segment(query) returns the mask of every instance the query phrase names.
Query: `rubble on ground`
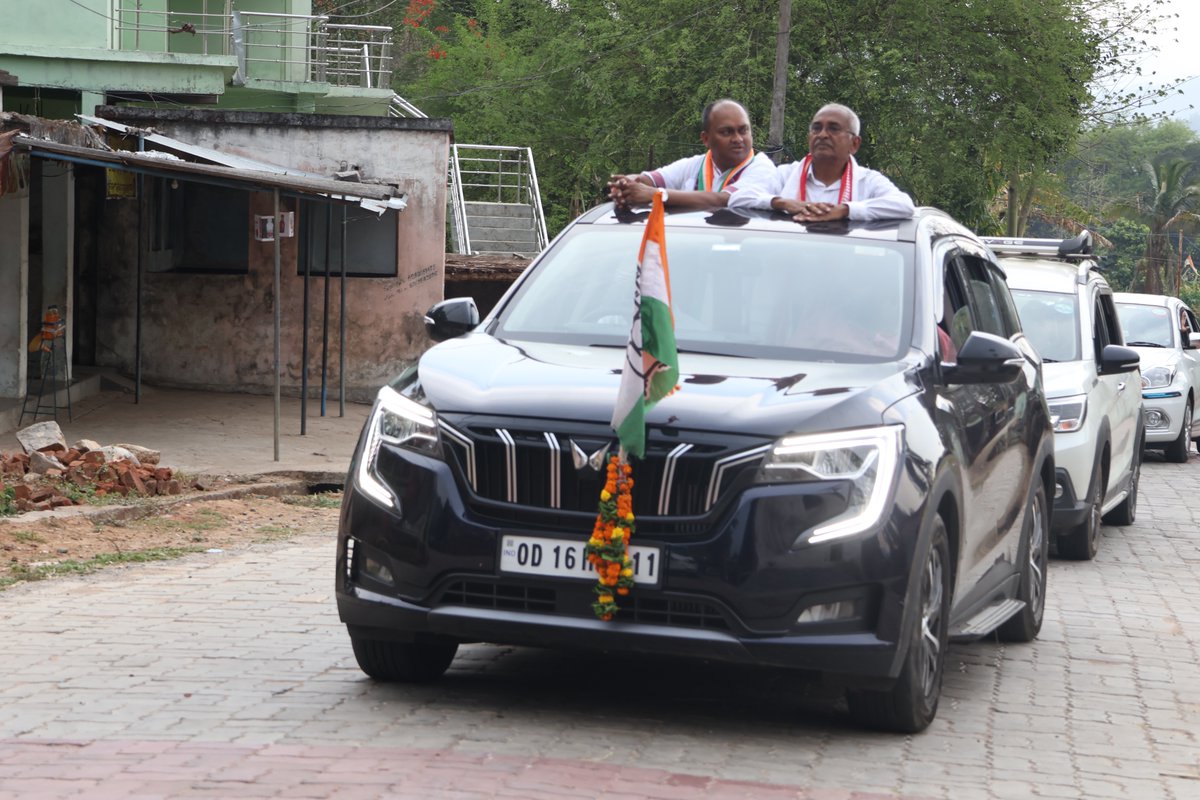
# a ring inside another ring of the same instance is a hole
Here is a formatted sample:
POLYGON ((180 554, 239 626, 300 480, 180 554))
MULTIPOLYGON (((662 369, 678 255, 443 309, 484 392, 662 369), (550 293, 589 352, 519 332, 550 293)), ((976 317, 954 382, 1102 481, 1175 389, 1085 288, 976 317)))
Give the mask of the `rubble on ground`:
POLYGON ((159 465, 161 454, 149 448, 127 443, 106 445, 84 438, 68 446, 56 422, 42 422, 18 431, 16 437, 24 451, 10 454, 0 451, 0 511, 21 512, 46 510, 66 506, 87 504, 90 499, 112 495, 131 496, 177 495, 184 489, 173 469, 159 465))

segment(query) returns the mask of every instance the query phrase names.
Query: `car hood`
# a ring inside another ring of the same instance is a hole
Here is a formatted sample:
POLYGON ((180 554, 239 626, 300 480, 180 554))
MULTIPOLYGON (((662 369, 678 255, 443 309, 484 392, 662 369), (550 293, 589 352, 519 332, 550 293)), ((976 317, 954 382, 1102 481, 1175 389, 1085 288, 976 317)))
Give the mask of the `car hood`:
POLYGON ((1180 353, 1175 348, 1133 347, 1131 349, 1138 353, 1140 357, 1140 368, 1143 373, 1146 369, 1160 366, 1176 366, 1181 358, 1180 353))
POLYGON ((1095 372, 1087 362, 1076 361, 1072 362, 1059 362, 1043 363, 1043 384, 1047 399, 1052 399, 1089 393, 1095 381, 1095 372))
MULTIPOLYGON (((879 424, 887 407, 920 389, 915 365, 902 362, 842 364, 756 359, 681 353, 679 390, 649 410, 647 424, 778 437, 790 432, 837 429, 879 424)), ((434 346, 420 360, 416 376, 425 399, 439 413, 464 413, 481 416, 530 417, 608 423, 613 411, 624 353, 622 349, 530 342, 503 342, 487 334, 475 333, 434 346)))

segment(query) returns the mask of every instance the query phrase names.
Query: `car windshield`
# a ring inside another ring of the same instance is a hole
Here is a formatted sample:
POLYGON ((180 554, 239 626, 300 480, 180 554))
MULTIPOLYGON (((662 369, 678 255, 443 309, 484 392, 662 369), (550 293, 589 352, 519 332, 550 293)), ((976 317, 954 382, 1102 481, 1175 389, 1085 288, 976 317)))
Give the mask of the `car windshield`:
POLYGON ((1011 293, 1017 307, 1023 330, 1044 361, 1051 362, 1074 361, 1080 359, 1080 349, 1078 317, 1078 306, 1075 296, 1071 294, 1013 289, 1011 293))
POLYGON ((1129 303, 1118 303, 1117 307, 1123 335, 1127 345, 1132 346, 1169 348, 1174 346, 1174 330, 1171 313, 1167 308, 1159 306, 1129 303))
MULTIPOLYGON (((848 362, 896 360, 908 349, 912 326, 913 289, 911 244, 782 231, 731 230, 716 228, 666 228, 666 246, 678 350, 736 356, 848 362)), ((500 312, 493 334, 501 338, 623 348, 630 334, 637 256, 643 231, 640 226, 580 225, 556 243, 500 312)))

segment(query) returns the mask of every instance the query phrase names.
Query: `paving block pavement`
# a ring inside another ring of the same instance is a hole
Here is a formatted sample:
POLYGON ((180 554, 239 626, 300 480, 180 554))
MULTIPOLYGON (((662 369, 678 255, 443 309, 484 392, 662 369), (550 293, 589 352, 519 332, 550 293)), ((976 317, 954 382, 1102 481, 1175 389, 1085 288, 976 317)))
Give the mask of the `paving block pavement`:
POLYGON ((0 798, 365 798, 689 800, 714 799, 868 800, 1055 798, 1200 798, 1200 463, 1169 465, 1152 457, 1144 468, 1137 524, 1126 528, 1105 527, 1095 562, 1052 561, 1046 622, 1039 641, 1025 646, 985 641, 951 647, 940 716, 921 736, 897 736, 854 729, 837 694, 785 672, 660 659, 612 658, 489 645, 464 646, 443 682, 420 686, 376 685, 357 670, 333 602, 333 533, 15 587, 0 596, 0 798))

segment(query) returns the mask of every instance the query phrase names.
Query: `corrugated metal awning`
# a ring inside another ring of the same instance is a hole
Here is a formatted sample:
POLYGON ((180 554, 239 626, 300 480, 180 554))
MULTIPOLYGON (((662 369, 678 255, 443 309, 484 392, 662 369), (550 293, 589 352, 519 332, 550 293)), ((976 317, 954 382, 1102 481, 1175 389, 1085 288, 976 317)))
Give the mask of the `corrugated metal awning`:
POLYGON ((401 210, 407 207, 406 195, 391 186, 348 182, 185 161, 167 154, 149 152, 111 151, 65 144, 18 134, 13 141, 14 147, 27 149, 35 155, 114 169, 136 172, 157 177, 181 178, 253 190, 277 189, 292 194, 323 197, 331 200, 358 204, 377 213, 390 209, 401 210))

